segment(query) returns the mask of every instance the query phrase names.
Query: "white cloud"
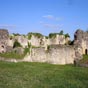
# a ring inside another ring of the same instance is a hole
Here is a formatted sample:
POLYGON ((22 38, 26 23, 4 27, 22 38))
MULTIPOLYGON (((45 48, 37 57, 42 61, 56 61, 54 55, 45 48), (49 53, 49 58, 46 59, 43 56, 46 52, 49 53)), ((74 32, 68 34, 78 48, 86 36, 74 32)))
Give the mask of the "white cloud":
POLYGON ((54 20, 59 21, 61 19, 58 17, 56 17, 52 15, 46 15, 41 17, 51 20, 54 20))

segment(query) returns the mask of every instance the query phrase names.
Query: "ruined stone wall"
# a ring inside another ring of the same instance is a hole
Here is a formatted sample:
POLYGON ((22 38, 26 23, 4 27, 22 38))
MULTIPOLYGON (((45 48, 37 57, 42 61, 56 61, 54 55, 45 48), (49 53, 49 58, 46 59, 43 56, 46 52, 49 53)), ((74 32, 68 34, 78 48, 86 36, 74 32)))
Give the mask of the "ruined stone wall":
POLYGON ((16 36, 15 38, 22 46, 24 48, 28 46, 28 39, 26 37, 22 36, 16 36))
POLYGON ((48 49, 50 50, 44 50, 44 48, 43 47, 39 48, 33 48, 31 53, 29 57, 28 55, 29 59, 26 58, 28 57, 24 58, 28 61, 35 62, 45 62, 55 64, 70 64, 74 63, 75 54, 74 47, 68 46, 59 46, 56 45, 52 46, 48 49))
POLYGON ((8 46, 9 46, 13 47, 14 43, 16 40, 20 43, 23 48, 27 47, 28 45, 28 39, 25 37, 21 35, 18 36, 14 36, 10 38, 9 36, 8 42, 8 46))
POLYGON ((8 30, 2 29, 0 29, 0 43, 5 44, 7 44, 7 39, 8 41, 9 35, 8 30))
POLYGON ((56 37, 52 38, 54 37, 50 38, 46 39, 46 38, 43 39, 44 45, 62 45, 69 44, 67 43, 71 40, 70 39, 68 36, 66 39, 64 35, 56 35, 56 37))
POLYGON ((2 29, 0 29, 0 53, 5 52, 6 52, 6 49, 8 41, 9 35, 8 30, 2 29))
POLYGON ((31 39, 29 40, 29 44, 30 42, 32 46, 39 47, 41 46, 40 42, 40 38, 36 37, 37 36, 32 35, 31 39))
POLYGON ((74 35, 74 43, 75 47, 76 59, 82 59, 82 55, 84 54, 88 54, 88 32, 85 32, 81 30, 77 30, 74 35))
POLYGON ((57 45, 58 44, 63 45, 68 41, 66 40, 64 35, 56 35, 56 37, 54 38, 49 39, 50 43, 49 41, 49 45, 57 45))

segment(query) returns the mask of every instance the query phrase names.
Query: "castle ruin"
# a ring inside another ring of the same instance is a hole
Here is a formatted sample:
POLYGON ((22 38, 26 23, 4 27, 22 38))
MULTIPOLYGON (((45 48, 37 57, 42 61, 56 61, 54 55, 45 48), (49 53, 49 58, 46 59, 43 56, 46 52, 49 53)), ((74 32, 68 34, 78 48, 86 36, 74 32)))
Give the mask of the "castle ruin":
POLYGON ((10 52, 14 50, 14 42, 16 41, 20 43, 21 45, 21 49, 23 50, 24 48, 28 48, 29 46, 30 45, 31 45, 30 50, 30 54, 28 53, 22 60, 22 61, 35 62, 45 62, 55 64, 73 64, 75 60, 79 60, 82 59, 82 55, 84 54, 88 54, 88 41, 87 43, 88 37, 88 33, 86 32, 81 31, 83 30, 77 30, 74 35, 74 43, 73 45, 69 45, 69 43, 70 39, 68 35, 67 38, 65 35, 61 35, 56 33, 55 35, 46 37, 47 36, 44 36, 38 33, 28 33, 30 34, 23 36, 25 35, 9 35, 8 31, 6 30, 0 30, 0 53, 10 52), (10 48, 12 49, 9 49, 10 48))

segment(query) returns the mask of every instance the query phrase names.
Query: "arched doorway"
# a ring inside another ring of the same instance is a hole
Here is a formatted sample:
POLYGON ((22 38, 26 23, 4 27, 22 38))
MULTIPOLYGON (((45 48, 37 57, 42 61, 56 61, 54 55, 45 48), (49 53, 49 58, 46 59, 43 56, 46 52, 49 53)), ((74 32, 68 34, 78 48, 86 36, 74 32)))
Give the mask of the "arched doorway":
POLYGON ((85 53, 87 56, 88 52, 87 49, 85 49, 85 53))

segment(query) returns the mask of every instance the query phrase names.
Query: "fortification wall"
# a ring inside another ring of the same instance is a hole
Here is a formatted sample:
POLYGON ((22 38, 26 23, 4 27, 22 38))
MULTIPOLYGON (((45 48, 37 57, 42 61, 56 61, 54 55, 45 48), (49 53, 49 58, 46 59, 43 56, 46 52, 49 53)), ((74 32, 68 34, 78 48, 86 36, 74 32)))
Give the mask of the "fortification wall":
POLYGON ((40 43, 40 38, 35 37, 37 36, 32 35, 31 39, 29 40, 29 44, 30 42, 32 46, 40 47, 41 46, 40 43))
POLYGON ((43 50, 45 49, 41 47, 42 48, 33 48, 31 53, 30 56, 24 58, 25 60, 33 62, 45 62, 55 64, 73 64, 74 62, 75 54, 74 47, 66 46, 59 46, 53 45, 55 46, 52 46, 48 49, 50 50, 45 51, 47 50, 43 50))

